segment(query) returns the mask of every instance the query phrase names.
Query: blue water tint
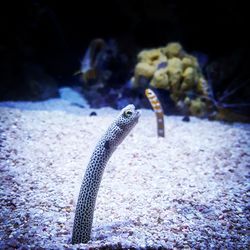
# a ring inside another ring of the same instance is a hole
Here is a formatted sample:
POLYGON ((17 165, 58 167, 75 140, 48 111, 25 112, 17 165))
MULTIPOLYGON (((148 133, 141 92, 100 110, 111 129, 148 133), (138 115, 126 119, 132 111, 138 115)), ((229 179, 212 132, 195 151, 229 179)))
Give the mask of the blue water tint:
POLYGON ((78 115, 82 115, 82 114, 90 111, 83 108, 89 108, 89 104, 87 102, 81 95, 81 94, 74 90, 70 88, 62 88, 59 90, 60 96, 62 98, 56 98, 50 99, 43 101, 35 101, 37 102, 29 101, 12 101, 0 102, 0 107, 4 107, 13 108, 24 110, 35 110, 54 111, 52 110, 63 111, 69 113, 73 113, 78 115))

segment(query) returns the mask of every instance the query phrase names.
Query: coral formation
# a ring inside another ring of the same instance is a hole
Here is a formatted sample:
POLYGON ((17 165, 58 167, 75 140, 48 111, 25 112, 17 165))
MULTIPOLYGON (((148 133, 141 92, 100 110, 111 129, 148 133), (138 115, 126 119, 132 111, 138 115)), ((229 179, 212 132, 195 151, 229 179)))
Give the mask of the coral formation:
POLYGON ((211 103, 207 97, 208 95, 208 88, 207 83, 202 73, 197 60, 194 56, 187 54, 179 43, 170 43, 165 46, 156 49, 144 50, 138 54, 138 62, 135 68, 134 76, 131 82, 133 87, 146 87, 151 86, 151 87, 164 89, 169 91, 171 99, 175 102, 176 106, 180 108, 189 114, 202 117, 208 113, 210 109, 211 103))

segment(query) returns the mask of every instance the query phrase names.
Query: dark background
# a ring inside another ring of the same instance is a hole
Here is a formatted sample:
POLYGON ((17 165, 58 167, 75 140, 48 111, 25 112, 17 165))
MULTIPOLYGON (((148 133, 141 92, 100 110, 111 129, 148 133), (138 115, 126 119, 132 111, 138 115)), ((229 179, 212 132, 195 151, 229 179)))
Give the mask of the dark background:
MULTIPOLYGON (((144 48, 163 46, 169 42, 176 41, 180 42, 188 53, 198 51, 206 55, 208 59, 208 64, 216 64, 217 70, 214 82, 218 82, 219 90, 235 81, 236 85, 249 80, 249 18, 250 14, 247 5, 247 1, 234 1, 230 2, 218 1, 170 1, 156 0, 152 1, 146 0, 121 1, 117 0, 103 1, 80 1, 24 0, 22 1, 10 1, 6 4, 1 4, 0 13, 0 26, 1 30, 0 49, 0 100, 17 99, 45 99, 55 95, 57 86, 74 84, 78 80, 73 77, 74 72, 79 69, 80 61, 90 42, 93 38, 115 39, 121 52, 126 54, 130 60, 130 69, 128 77, 132 76, 132 72, 138 51, 144 48)), ((248 86, 243 93, 249 92, 248 86)), ((242 90, 238 95, 242 98, 242 90)))

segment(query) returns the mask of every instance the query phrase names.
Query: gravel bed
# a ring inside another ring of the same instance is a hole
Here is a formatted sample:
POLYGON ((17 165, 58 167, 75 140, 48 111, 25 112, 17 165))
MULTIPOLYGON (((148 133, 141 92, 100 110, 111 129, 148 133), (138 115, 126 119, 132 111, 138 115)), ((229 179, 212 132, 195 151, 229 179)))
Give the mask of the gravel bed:
POLYGON ((70 245, 70 240, 74 214, 74 209, 82 178, 90 156, 97 142, 117 114, 117 111, 107 108, 96 110, 97 116, 88 116, 94 110, 81 108, 59 100, 52 100, 47 102, 33 103, 0 103, 0 176, 1 180, 0 191, 0 249, 174 249, 247 249, 249 245, 250 173, 250 124, 213 122, 192 117, 190 122, 183 122, 181 117, 165 117, 165 138, 157 138, 154 112, 144 109, 139 123, 114 153, 106 168, 98 195, 93 226, 92 238, 89 244, 70 245))

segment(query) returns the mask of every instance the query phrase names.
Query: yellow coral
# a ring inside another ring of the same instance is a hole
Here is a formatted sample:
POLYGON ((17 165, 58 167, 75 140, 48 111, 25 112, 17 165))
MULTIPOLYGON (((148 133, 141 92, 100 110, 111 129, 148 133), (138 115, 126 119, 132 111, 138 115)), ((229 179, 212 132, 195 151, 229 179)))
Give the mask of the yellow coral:
POLYGON ((184 80, 181 84, 181 88, 180 86, 181 90, 182 91, 186 91, 190 89, 191 87, 189 83, 190 82, 188 82, 184 80))
POLYGON ((190 82, 194 82, 195 78, 195 72, 194 68, 190 67, 189 67, 185 69, 182 75, 185 81, 190 82))
POLYGON ((179 88, 180 82, 182 75, 182 67, 183 69, 182 63, 180 59, 176 57, 175 57, 168 60, 167 72, 170 84, 172 88, 177 90, 179 88))
POLYGON ((179 58, 175 57, 174 57, 168 60, 168 72, 178 73, 182 73, 183 67, 182 62, 179 58))
POLYGON ((161 49, 152 49, 148 50, 145 50, 141 51, 138 55, 138 61, 146 62, 152 64, 153 64, 153 62, 159 59, 162 55, 161 51, 159 50, 161 49))
POLYGON ((195 85, 196 80, 195 82, 196 73, 194 69, 195 68, 189 67, 185 69, 182 75, 183 79, 183 81, 181 85, 181 89, 182 91, 186 91, 193 88, 195 85))
POLYGON ((154 74, 155 70, 155 67, 144 62, 141 62, 137 64, 135 70, 135 76, 143 76, 147 78, 151 78, 154 74))
POLYGON ((197 98, 193 100, 192 99, 189 107, 189 110, 191 114, 192 115, 199 116, 203 116, 205 112, 206 108, 206 106, 204 102, 202 102, 200 98, 197 98))
POLYGON ((167 65, 168 61, 165 55, 161 55, 158 59, 152 62, 153 65, 158 69, 160 65, 165 64, 166 65, 165 68, 167 65))
POLYGON ((167 69, 165 68, 161 68, 156 71, 155 72, 153 78, 150 83, 151 86, 157 88, 169 89, 168 74, 167 76, 166 71, 167 69))
POLYGON ((183 68, 186 69, 188 67, 193 67, 194 65, 193 64, 193 60, 192 62, 191 58, 187 57, 184 57, 182 60, 183 68))
POLYGON ((180 57, 180 59, 183 55, 183 51, 182 47, 179 43, 175 42, 173 43, 168 43, 166 47, 162 49, 163 53, 166 54, 167 58, 178 57, 180 57))
POLYGON ((138 55, 138 63, 135 68, 135 74, 132 82, 133 86, 140 86, 145 85, 146 87, 149 81, 150 87, 161 88, 169 90, 171 99, 176 103, 176 106, 183 107, 188 110, 191 115, 203 116, 209 108, 209 103, 202 101, 201 96, 208 96, 208 85, 201 72, 198 61, 194 56, 187 54, 179 43, 170 43, 163 47, 141 51, 138 55), (148 81, 143 81, 142 76, 148 81))
POLYGON ((193 67, 199 69, 199 64, 197 58, 191 55, 186 54, 184 58, 183 59, 184 63, 183 61, 184 65, 187 64, 187 67, 193 67))

